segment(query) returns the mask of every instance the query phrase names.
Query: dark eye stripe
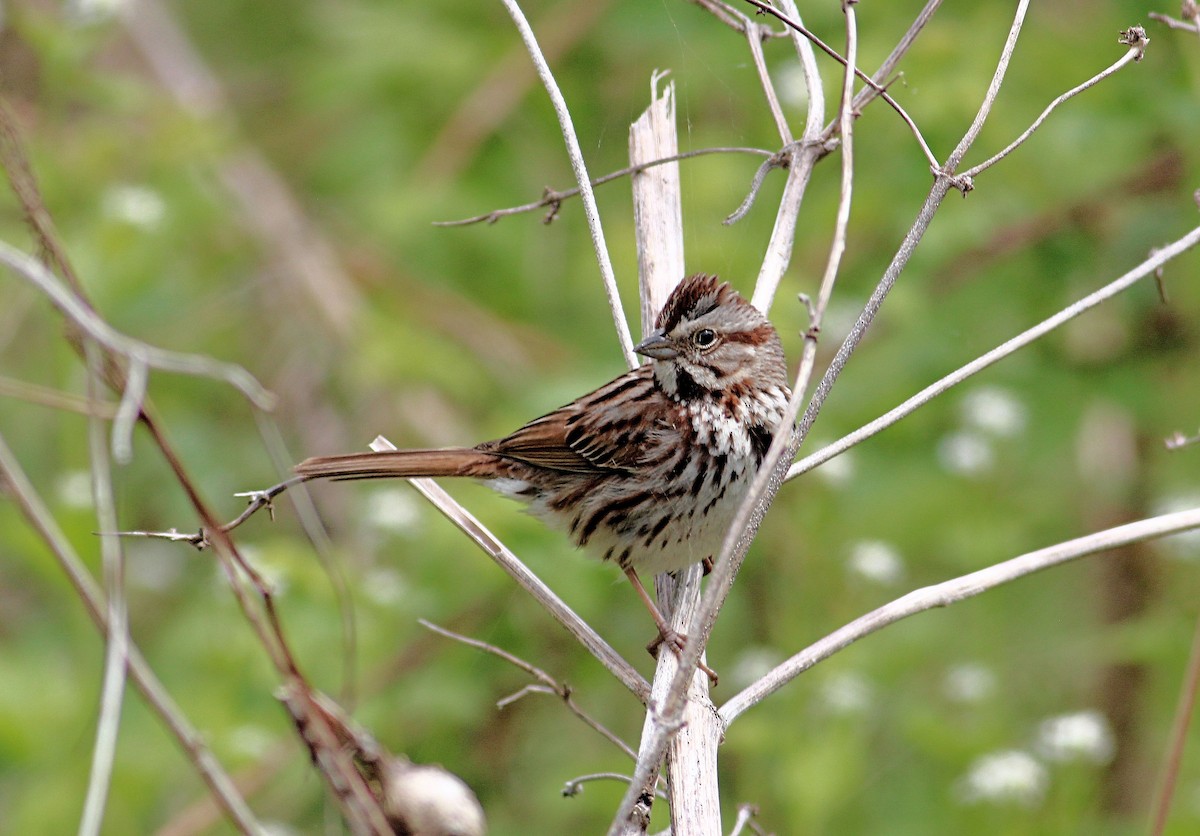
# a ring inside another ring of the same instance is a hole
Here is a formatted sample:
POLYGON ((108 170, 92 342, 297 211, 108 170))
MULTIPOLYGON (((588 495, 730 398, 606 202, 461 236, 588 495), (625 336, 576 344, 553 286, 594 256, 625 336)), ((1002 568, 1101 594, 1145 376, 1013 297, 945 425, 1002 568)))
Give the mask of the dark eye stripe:
POLYGON ((743 343, 751 345, 761 345, 767 342, 771 338, 769 333, 764 327, 759 327, 752 330, 746 331, 737 331, 726 333, 724 337, 725 342, 743 343))

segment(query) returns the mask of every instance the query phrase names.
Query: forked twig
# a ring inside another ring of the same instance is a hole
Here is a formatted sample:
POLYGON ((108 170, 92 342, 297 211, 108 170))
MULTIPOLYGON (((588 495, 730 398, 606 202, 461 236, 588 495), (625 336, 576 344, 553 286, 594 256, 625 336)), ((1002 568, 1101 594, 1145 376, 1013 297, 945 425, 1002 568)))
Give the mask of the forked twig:
MULTIPOLYGON (((491 654, 524 671, 540 682, 548 692, 560 698, 568 709, 587 725, 621 750, 632 760, 637 756, 631 747, 614 733, 586 712, 574 701, 572 689, 565 683, 561 683, 542 669, 492 644, 460 634, 434 624, 424 619, 418 619, 418 623, 435 633, 491 654)), ((502 708, 516 701, 523 694, 533 691, 538 686, 527 686, 522 691, 500 701, 497 706, 502 708)))
POLYGON ((1026 141, 1044 122, 1055 109, 1068 100, 1106 79, 1130 63, 1140 62, 1149 43, 1149 39, 1142 27, 1138 26, 1123 31, 1118 42, 1129 47, 1126 53, 1109 67, 1073 88, 1056 97, 1042 112, 1027 129, 1001 151, 985 161, 959 174, 959 178, 966 183, 968 191, 974 177, 1006 157, 1026 141))
POLYGON ((766 14, 776 17, 788 27, 803 36, 832 58, 848 68, 892 108, 900 116, 914 136, 932 170, 938 167, 937 159, 929 147, 916 123, 902 106, 887 92, 886 88, 860 70, 804 26, 800 21, 781 12, 765 0, 743 0, 766 14))
MULTIPOLYGON (((457 227, 482 223, 493 224, 502 218, 546 208, 550 209, 542 222, 549 223, 555 219, 563 201, 580 195, 580 189, 576 187, 560 191, 547 187, 541 199, 517 206, 494 210, 490 212, 459 220, 432 222, 435 227, 457 227)), ((772 152, 762 149, 746 147, 712 147, 675 154, 642 164, 629 166, 590 180, 593 187, 605 184, 629 175, 636 174, 657 166, 711 154, 751 154, 771 158, 772 152)))
MULTIPOLYGON (((203 735, 189 721, 158 679, 135 644, 130 644, 127 653, 129 675, 146 702, 175 738, 218 803, 242 834, 259 834, 262 828, 229 776, 214 756, 203 735)), ((108 605, 105 596, 33 487, 4 438, 0 435, 0 473, 8 486, 9 494, 32 528, 47 546, 66 575, 93 623, 104 636, 110 632, 108 605)))
POLYGON ((1129 288, 1142 279, 1153 275, 1166 263, 1200 243, 1200 226, 1173 243, 1155 251, 1148 259, 1108 284, 1072 304, 1038 324, 989 351, 925 388, 885 414, 795 463, 788 472, 789 480, 813 469, 894 424, 951 388, 1042 337, 1074 318, 1129 288))

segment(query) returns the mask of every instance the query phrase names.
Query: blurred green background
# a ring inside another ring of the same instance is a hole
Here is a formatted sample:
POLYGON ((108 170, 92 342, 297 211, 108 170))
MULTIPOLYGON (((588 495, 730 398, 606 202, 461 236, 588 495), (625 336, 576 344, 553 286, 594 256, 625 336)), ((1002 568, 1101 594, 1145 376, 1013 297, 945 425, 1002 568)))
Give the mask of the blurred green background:
MULTIPOLYGON (((623 370, 580 208, 570 201, 547 227, 540 212, 460 229, 430 225, 528 201, 572 182, 555 119, 501 4, 305 0, 281 6, 225 0, 168 4, 197 64, 145 9, 122 16, 118 2, 4 3, 0 77, 60 234, 100 312, 118 328, 150 343, 242 363, 281 398, 275 419, 294 458, 359 449, 381 431, 399 445, 470 443, 502 434, 623 370), (158 46, 168 67, 213 74, 183 105, 147 61, 144 44, 158 46), (275 213, 280 198, 308 221, 293 227, 275 213)), ((780 833, 1144 833, 1200 600, 1198 539, 1181 538, 1080 561, 887 629, 823 663, 735 723, 721 752, 727 828, 737 803, 757 804, 762 827, 780 833)), ((1200 423, 1196 254, 1167 266, 1167 305, 1147 281, 782 491, 717 626, 708 659, 723 674, 717 704, 777 661, 900 593, 1084 533, 1198 502, 1197 447, 1168 453, 1160 439, 1200 423)), ((818 420, 806 452, 861 425, 934 380, 1115 277, 1197 224, 1200 40, 1146 18, 1175 8, 1143 2, 1057 0, 1034 5, 997 106, 967 164, 1003 148, 1055 96, 1120 57, 1117 30, 1142 22, 1152 38, 1145 60, 1071 102, 962 200, 952 194, 818 420)), ((495 834, 601 832, 625 787, 609 781, 562 799, 561 784, 581 774, 630 768, 618 751, 545 696, 494 707, 529 681, 518 669, 423 631, 421 617, 502 646, 570 683, 580 704, 633 744, 641 728, 640 705, 478 551, 403 484, 321 486, 315 492, 354 602, 356 715, 389 749, 447 766, 476 789, 495 834)), ((154 668, 278 832, 337 832, 336 814, 272 693, 278 682, 208 554, 161 542, 127 541, 132 633, 154 668)), ((556 70, 594 176, 626 165, 627 125, 647 106, 650 74, 668 68, 677 87, 681 147, 779 145, 743 38, 686 1, 561 0, 524 3, 556 70)), ((0 830, 63 834, 76 828, 91 756, 103 646, 57 567, 11 503, 0 501, 0 830)), ((857 178, 846 259, 820 348, 822 369, 886 266, 927 192, 931 176, 901 120, 877 102, 856 123, 857 178)), ((974 116, 1009 24, 1012 3, 947 3, 917 42, 892 89, 943 159, 974 116)), ((226 385, 155 373, 150 394, 205 496, 228 518, 242 507, 231 494, 277 481, 251 411, 226 385)), ((649 675, 650 622, 622 579, 481 486, 447 486, 619 650, 649 675)), ((306 674, 331 693, 344 687, 347 651, 333 583, 286 504, 238 530, 238 544, 278 585, 281 614, 306 674)), ((135 694, 126 701, 105 832, 231 832, 205 815, 203 787, 184 756, 135 694)), ((751 290, 784 178, 773 173, 748 218, 729 228, 719 222, 742 201, 758 159, 713 155, 682 164, 687 264, 751 290)), ((0 399, 0 426, 75 545, 99 571, 83 418, 11 396, 0 399)), ((86 379, 45 299, 9 275, 0 289, 0 378, 82 393, 86 379)), ((795 294, 814 291, 827 255, 841 164, 835 154, 819 166, 804 206, 793 264, 772 312, 794 363, 807 319, 795 294)), ((116 474, 123 529, 193 529, 199 524, 154 448, 139 436, 133 463, 116 474)), ((627 180, 597 193, 624 300, 635 311, 636 271, 627 180)), ((860 65, 872 71, 904 31, 920 4, 860 2, 860 65)), ((1187 750, 1168 833, 1200 830, 1200 750, 1187 750)), ((795 131, 804 123, 794 50, 778 39, 765 46, 795 131)), ((806 21, 830 44, 843 43, 839 3, 802 4, 806 21)), ((27 250, 34 247, 12 194, 0 198, 0 238, 27 250)), ((828 91, 840 82, 835 65, 822 58, 828 91)))

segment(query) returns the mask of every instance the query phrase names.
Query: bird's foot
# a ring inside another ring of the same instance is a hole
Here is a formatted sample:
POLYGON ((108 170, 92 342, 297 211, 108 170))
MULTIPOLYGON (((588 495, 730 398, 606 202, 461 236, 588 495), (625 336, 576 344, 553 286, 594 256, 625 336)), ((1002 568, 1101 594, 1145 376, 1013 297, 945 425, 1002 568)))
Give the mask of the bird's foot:
MULTIPOLYGON (((685 635, 673 630, 660 630, 659 635, 647 645, 647 650, 653 658, 657 658, 660 647, 666 644, 680 659, 687 639, 685 635)), ((709 679, 712 686, 716 687, 719 681, 719 675, 701 659, 697 663, 699 669, 705 672, 709 679)))

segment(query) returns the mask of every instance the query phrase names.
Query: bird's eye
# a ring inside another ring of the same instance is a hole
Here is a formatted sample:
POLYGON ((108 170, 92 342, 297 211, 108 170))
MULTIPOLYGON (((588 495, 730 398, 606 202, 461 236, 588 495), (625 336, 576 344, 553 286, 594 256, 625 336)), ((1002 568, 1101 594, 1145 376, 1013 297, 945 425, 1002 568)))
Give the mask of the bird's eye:
POLYGON ((706 348, 711 346, 716 342, 717 336, 714 330, 707 328, 698 331, 693 335, 693 340, 696 345, 701 348, 706 348))

